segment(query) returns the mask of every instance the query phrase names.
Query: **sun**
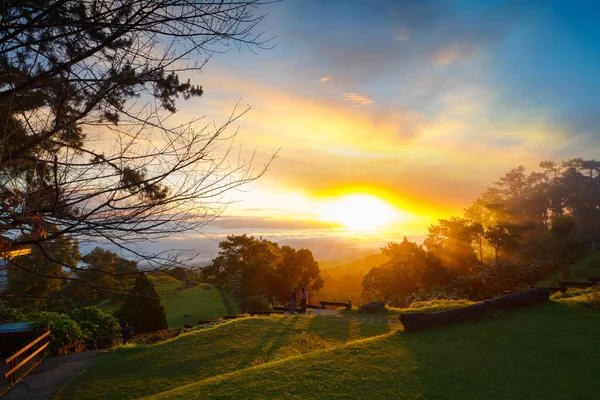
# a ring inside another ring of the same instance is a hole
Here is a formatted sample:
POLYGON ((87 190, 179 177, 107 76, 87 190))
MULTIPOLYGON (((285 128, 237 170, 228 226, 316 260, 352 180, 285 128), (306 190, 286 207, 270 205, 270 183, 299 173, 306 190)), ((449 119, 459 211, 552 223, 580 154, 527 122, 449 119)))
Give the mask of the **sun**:
POLYGON ((399 215, 392 205, 383 200, 367 194, 354 194, 345 196, 333 201, 327 208, 326 217, 343 225, 347 228, 354 231, 369 231, 379 229, 396 221, 399 215))

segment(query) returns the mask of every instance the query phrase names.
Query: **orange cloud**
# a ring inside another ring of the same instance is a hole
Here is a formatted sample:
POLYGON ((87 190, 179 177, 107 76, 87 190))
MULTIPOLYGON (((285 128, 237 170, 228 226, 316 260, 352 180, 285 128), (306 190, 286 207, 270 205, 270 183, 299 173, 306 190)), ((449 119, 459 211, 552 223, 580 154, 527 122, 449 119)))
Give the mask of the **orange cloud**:
POLYGON ((325 76, 321 78, 320 81, 321 82, 326 82, 332 79, 334 77, 330 76, 325 76))
POLYGON ((374 100, 366 96, 357 94, 358 93, 344 93, 344 98, 352 103, 357 106, 361 106, 373 104, 374 100))

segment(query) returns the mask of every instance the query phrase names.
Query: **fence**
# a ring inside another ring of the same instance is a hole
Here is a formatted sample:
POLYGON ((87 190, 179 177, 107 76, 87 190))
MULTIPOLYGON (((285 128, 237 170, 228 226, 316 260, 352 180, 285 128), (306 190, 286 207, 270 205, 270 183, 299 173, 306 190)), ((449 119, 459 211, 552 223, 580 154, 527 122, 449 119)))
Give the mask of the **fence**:
POLYGON ((23 374, 17 374, 19 370, 31 361, 38 355, 42 353, 48 346, 50 342, 50 338, 49 337, 50 331, 48 330, 27 345, 5 360, 5 364, 8 364, 9 370, 4 374, 4 378, 8 380, 8 384, 0 393, 4 393, 9 389, 40 363, 43 358, 32 364, 23 374), (21 356, 26 356, 21 362, 18 361, 21 356), (27 357, 26 355, 29 351, 33 351, 27 357))

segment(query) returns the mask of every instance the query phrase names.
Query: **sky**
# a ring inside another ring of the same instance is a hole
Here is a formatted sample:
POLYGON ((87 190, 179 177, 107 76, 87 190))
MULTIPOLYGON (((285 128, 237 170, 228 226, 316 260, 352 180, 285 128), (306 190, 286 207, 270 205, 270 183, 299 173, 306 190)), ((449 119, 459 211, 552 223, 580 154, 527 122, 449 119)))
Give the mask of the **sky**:
POLYGON ((178 104, 178 118, 189 119, 201 116, 222 122, 235 110, 250 108, 236 123, 240 157, 255 155, 254 165, 257 171, 277 152, 264 177, 227 195, 231 204, 220 217, 205 229, 204 235, 170 238, 184 248, 200 249, 208 258, 215 255, 218 242, 228 234, 248 233, 299 248, 309 248, 321 259, 333 259, 368 251, 404 237, 421 242, 430 223, 459 214, 492 182, 519 164, 532 171, 543 160, 558 161, 574 157, 600 159, 600 3, 593 1, 433 1, 285 0, 258 9, 268 14, 259 27, 270 49, 231 49, 223 54, 214 54, 200 74, 190 78, 203 86, 203 97, 178 104))

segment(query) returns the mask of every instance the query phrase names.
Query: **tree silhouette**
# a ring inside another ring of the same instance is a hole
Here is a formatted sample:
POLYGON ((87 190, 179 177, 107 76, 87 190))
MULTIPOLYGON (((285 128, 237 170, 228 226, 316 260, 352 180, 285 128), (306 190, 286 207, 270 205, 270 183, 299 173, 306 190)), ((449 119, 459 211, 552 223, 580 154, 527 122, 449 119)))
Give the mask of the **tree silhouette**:
MULTIPOLYGON (((169 268, 181 263, 173 250, 161 253, 143 252, 133 245, 183 232, 201 232, 203 226, 219 215, 227 201, 225 192, 260 177, 271 160, 266 159, 264 168, 253 170, 253 155, 232 159, 228 156, 236 134, 228 129, 245 111, 236 110, 221 124, 202 122, 200 115, 189 121, 172 121, 169 117, 177 111, 176 102, 202 96, 205 89, 185 78, 201 70, 209 57, 230 47, 265 48, 266 41, 253 32, 264 16, 255 14, 261 0, 133 0, 124 2, 107 0, 8 0, 3 2, 0 23, 0 126, 2 137, 0 156, 0 252, 24 246, 38 246, 44 256, 60 263, 39 244, 67 235, 77 240, 105 243, 121 249, 150 268, 169 268), (56 226, 57 230, 45 231, 47 223, 56 226)), ((26 269, 26 265, 17 258, 10 261, 14 267, 26 269)), ((74 266, 64 264, 65 268, 77 271, 74 266)))
POLYGON ((134 286, 130 293, 115 314, 121 321, 126 321, 135 328, 135 333, 145 333, 168 328, 164 306, 161 303, 160 298, 153 284, 144 273, 139 273, 136 278, 134 286))

